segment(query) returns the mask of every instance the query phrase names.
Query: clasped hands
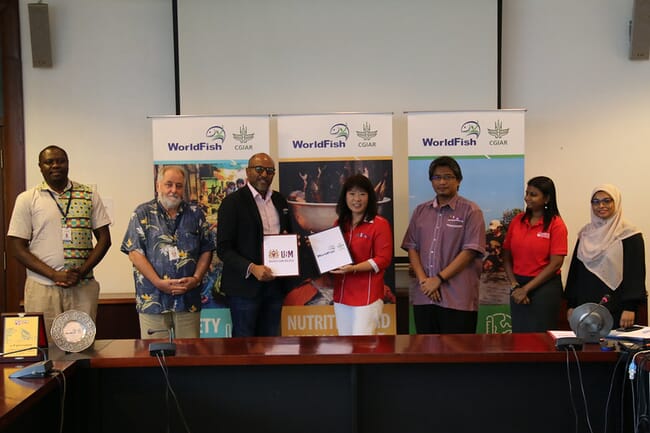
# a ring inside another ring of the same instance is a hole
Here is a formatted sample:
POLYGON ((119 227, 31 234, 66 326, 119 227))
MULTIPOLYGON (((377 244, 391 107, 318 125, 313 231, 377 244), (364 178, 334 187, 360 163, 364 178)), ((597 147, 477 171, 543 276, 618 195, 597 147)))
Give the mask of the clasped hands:
POLYGON ((176 279, 164 279, 160 280, 161 282, 157 288, 163 292, 174 296, 178 295, 182 295, 192 289, 196 288, 201 282, 197 277, 193 276, 189 276, 176 279))
POLYGON ((435 302, 441 302, 442 300, 441 288, 442 282, 436 275, 432 277, 428 277, 420 281, 420 289, 424 294, 435 302))
POLYGON ((527 291, 522 287, 518 287, 513 290, 512 291, 510 295, 513 300, 516 304, 530 304, 530 299, 527 295, 527 291))
POLYGON ((55 271, 52 279, 55 283, 55 285, 66 288, 71 287, 78 284, 82 276, 80 268, 76 267, 74 268, 66 269, 55 271))

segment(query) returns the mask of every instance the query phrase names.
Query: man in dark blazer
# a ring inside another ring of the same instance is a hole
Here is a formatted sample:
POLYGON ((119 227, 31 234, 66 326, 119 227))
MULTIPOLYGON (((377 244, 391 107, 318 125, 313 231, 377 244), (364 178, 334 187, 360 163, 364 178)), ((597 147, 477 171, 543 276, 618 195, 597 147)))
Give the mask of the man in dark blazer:
POLYGON ((270 268, 264 265, 262 254, 264 234, 284 234, 292 232, 290 214, 286 199, 279 192, 271 190, 271 185, 275 172, 274 160, 266 153, 257 153, 250 158, 246 172, 248 181, 246 185, 226 197, 219 207, 217 233, 217 253, 223 264, 221 283, 221 289, 227 296, 232 318, 232 337, 255 336, 272 336, 279 335, 282 304, 288 287, 288 279, 274 277, 270 268))

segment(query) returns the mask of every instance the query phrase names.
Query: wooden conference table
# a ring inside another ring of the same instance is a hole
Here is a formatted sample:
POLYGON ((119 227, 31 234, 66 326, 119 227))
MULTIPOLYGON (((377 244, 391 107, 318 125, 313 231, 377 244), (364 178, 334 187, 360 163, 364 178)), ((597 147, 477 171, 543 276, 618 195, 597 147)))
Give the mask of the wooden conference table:
MULTIPOLYGON (((567 353, 556 351, 550 337, 545 334, 500 334, 496 335, 410 335, 354 337, 292 337, 177 340, 177 355, 166 359, 169 377, 191 432, 474 432, 478 431, 521 432, 576 431, 567 378, 567 353)), ((78 354, 65 354, 51 350, 53 359, 75 363, 73 394, 69 396, 66 431, 125 432, 164 431, 169 419, 174 431, 184 431, 173 403, 166 404, 165 378, 156 358, 149 355, 148 340, 97 340, 90 349, 78 354)), ((605 408, 612 375, 618 356, 617 352, 601 352, 599 345, 587 345, 578 355, 594 431, 604 431, 605 408)), ((569 361, 574 398, 578 407, 580 431, 586 426, 575 360, 570 352, 569 361)), ((621 391, 619 382, 613 392, 608 431, 618 429, 621 391)), ((0 422, 9 415, 6 409, 0 422)))

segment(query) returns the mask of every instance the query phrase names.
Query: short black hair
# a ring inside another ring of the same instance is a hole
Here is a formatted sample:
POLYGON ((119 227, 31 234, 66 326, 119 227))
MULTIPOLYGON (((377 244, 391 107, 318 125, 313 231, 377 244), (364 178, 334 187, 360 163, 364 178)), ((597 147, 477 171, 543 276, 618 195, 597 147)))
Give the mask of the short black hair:
POLYGON ((442 156, 437 158, 432 161, 429 167, 429 180, 432 180, 436 167, 447 167, 451 169, 458 181, 462 181, 462 172, 460 167, 456 160, 451 157, 447 156, 442 156))
POLYGON ((67 153, 64 149, 58 146, 54 145, 49 145, 40 151, 38 157, 39 164, 44 154, 47 150, 58 150, 64 153, 66 160, 69 160, 67 153))

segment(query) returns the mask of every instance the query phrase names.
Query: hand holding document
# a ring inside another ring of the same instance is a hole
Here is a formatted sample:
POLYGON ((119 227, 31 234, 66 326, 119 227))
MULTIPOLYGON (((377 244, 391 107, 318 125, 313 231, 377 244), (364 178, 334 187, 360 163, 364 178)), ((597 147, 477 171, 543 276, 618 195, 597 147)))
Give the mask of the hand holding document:
POLYGON ((290 234, 286 235, 264 235, 263 250, 264 265, 270 268, 273 272, 274 276, 295 276, 299 275, 298 238, 296 234, 290 234))
POLYGON ((308 236, 320 272, 325 273, 329 271, 351 263, 353 262, 339 226, 336 226, 331 228, 308 236))

